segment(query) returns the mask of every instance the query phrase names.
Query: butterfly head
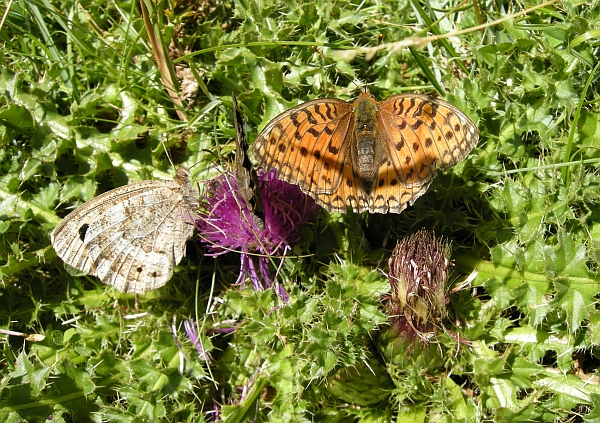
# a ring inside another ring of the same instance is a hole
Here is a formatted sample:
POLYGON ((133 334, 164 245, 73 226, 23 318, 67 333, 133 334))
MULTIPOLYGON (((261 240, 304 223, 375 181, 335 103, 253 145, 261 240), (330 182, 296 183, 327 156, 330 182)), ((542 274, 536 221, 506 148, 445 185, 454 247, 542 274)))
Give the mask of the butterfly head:
POLYGON ((366 87, 364 87, 361 91, 355 102, 356 103, 361 100, 367 100, 371 102, 377 102, 375 96, 370 93, 370 90, 366 87))

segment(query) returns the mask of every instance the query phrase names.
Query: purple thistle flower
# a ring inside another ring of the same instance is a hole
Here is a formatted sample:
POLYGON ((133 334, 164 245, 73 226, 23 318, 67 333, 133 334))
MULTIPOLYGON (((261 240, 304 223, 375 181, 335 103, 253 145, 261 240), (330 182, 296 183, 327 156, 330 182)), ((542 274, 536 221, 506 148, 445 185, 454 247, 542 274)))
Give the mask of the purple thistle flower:
POLYGON ((262 290, 275 284, 278 296, 287 302, 288 296, 284 289, 273 280, 273 275, 269 267, 269 255, 285 255, 292 245, 300 240, 298 228, 315 215, 319 208, 313 200, 302 192, 299 187, 277 179, 274 170, 267 172, 258 169, 259 193, 264 209, 264 222, 250 211, 245 201, 238 193, 238 188, 235 178, 232 174, 224 174, 209 182, 208 196, 206 197, 196 225, 204 243, 208 245, 209 256, 215 257, 230 251, 241 252, 240 274, 235 284, 242 284, 247 276, 256 290, 262 290))
POLYGON ((184 327, 187 334, 191 342, 195 346, 199 353, 200 359, 210 363, 210 356, 204 349, 201 341, 197 335, 194 321, 191 319, 184 321, 184 327))
POLYGON ((213 402, 213 409, 207 412, 206 411, 206 415, 207 421, 213 422, 217 422, 221 421, 221 407, 214 399, 213 402))

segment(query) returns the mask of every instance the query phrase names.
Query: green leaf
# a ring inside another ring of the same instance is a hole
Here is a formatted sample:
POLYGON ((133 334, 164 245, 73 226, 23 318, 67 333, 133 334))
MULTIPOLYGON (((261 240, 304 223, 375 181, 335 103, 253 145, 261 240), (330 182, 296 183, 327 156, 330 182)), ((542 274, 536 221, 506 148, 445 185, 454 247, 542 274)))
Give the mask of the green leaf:
POLYGON ((546 260, 547 266, 546 270, 554 277, 563 276, 570 276, 576 278, 586 278, 589 272, 585 262, 585 246, 577 242, 568 234, 564 230, 560 230, 558 234, 558 245, 554 248, 547 248, 545 252, 547 253, 546 260))
POLYGON ((600 422, 600 411, 598 405, 599 403, 600 405, 600 395, 598 394, 591 394, 590 397, 592 404, 595 404, 593 410, 588 413, 583 417, 583 421, 586 423, 596 423, 600 422))

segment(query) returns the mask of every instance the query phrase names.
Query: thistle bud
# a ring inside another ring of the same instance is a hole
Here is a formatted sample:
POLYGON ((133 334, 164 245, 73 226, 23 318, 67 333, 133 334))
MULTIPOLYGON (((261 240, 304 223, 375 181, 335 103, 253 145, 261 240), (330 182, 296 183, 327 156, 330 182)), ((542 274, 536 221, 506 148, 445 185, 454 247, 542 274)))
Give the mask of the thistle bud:
POLYGON ((444 355, 440 345, 429 345, 440 322, 447 314, 447 285, 449 273, 451 250, 448 242, 425 230, 422 230, 398 242, 389 261, 389 280, 391 287, 388 309, 391 322, 391 327, 380 335, 378 345, 381 352, 388 362, 393 363, 402 369, 414 363, 428 372, 443 366, 444 355))
POLYGON ((390 314, 393 325, 397 332, 405 332, 409 335, 432 332, 435 327, 435 322, 446 317, 448 269, 451 264, 450 258, 451 250, 449 243, 425 230, 420 231, 400 241, 395 248, 389 261, 389 279, 391 287, 390 314))

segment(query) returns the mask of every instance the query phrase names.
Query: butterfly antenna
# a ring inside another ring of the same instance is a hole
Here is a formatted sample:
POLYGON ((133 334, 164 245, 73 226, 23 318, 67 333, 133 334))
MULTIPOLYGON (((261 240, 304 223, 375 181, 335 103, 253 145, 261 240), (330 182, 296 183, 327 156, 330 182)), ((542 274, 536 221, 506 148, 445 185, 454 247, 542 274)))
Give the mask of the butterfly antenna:
MULTIPOLYGON (((336 66, 331 60, 324 56, 324 55, 316 46, 312 46, 313 51, 320 55, 325 61, 333 66, 338 72, 346 77, 349 81, 355 85, 361 90, 367 92, 366 83, 364 88, 362 88, 352 79, 351 79, 336 66)), ((372 58, 370 66, 365 80, 368 81, 374 65, 377 55, 377 50, 372 58)), ((378 38, 377 47, 381 44, 383 38, 383 34, 379 34, 378 38)))
MULTIPOLYGON (((375 63, 377 56, 377 50, 376 50, 371 61, 371 64, 367 73, 366 81, 368 81, 375 63)), ((378 39, 377 46, 378 48, 381 43, 383 38, 383 34, 379 34, 378 39)))
POLYGON ((168 150, 167 147, 162 139, 161 138, 160 142, 162 146, 166 156, 172 167, 174 169, 176 168, 172 159, 171 155, 168 150))

